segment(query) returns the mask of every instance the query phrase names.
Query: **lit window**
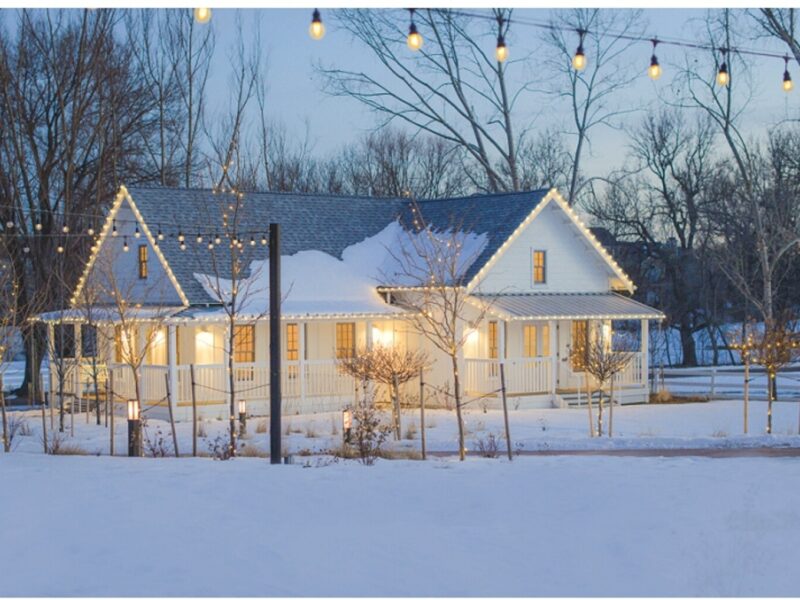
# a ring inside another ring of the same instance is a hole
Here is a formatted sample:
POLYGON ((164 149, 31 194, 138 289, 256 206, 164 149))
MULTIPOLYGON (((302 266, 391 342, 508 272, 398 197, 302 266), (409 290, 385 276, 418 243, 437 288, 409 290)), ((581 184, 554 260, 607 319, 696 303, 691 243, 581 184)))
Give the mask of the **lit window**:
POLYGON ((288 323, 286 326, 286 360, 293 361, 299 360, 299 327, 297 323, 288 323))
POLYGON ((524 325, 523 330, 523 349, 524 357, 528 358, 537 357, 537 329, 536 325, 524 325))
POLYGON ((135 362, 135 355, 136 341, 135 330, 131 327, 125 328, 121 325, 115 325, 115 361, 118 363, 130 363, 135 362))
POLYGON ((488 321, 488 358, 493 359, 497 359, 499 355, 498 330, 498 321, 488 321))
POLYGON ((549 325, 545 324, 542 325, 541 342, 540 355, 545 357, 550 356, 550 334, 549 325))
POLYGON ((234 361, 238 363, 251 363, 255 362, 255 325, 236 325, 234 328, 234 361))
POLYGON ((572 321, 572 350, 571 359, 573 371, 579 372, 584 370, 588 353, 588 345, 589 341, 588 332, 588 321, 584 320, 572 321))
POLYGON ((336 323, 336 345, 335 350, 337 359, 350 358, 355 357, 355 323, 351 322, 336 323))
POLYGON ((148 275, 148 267, 147 263, 148 259, 148 249, 146 245, 140 245, 138 248, 138 273, 140 279, 146 279, 148 275))
POLYGON ((167 352, 167 328, 162 326, 160 327, 151 328, 148 332, 149 345, 147 351, 148 364, 153 365, 166 365, 168 361, 167 352))
POLYGON ((542 250, 534 250, 533 255, 533 284, 542 284, 546 283, 546 252, 542 250))

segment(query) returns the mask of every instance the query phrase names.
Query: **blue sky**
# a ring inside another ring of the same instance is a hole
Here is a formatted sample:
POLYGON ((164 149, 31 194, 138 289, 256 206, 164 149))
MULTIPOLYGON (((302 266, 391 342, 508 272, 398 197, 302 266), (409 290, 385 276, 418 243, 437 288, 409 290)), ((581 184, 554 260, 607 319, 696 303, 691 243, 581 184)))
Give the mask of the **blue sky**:
MULTIPOLYGON (((311 40, 307 33, 311 10, 307 9, 245 9, 240 11, 246 36, 255 25, 260 28, 262 55, 268 66, 270 116, 285 123, 291 134, 303 137, 307 127, 316 151, 322 154, 333 152, 344 143, 370 130, 375 122, 374 117, 355 100, 329 97, 322 90, 312 68, 317 61, 354 70, 375 68, 375 63, 345 31, 337 28, 334 9, 324 9, 322 13, 328 32, 322 41, 311 40)), ((756 92, 744 115, 745 129, 756 136, 784 118, 797 114, 799 89, 789 95, 780 90, 783 62, 773 59, 756 59, 753 65, 753 81, 756 92)), ((646 111, 658 106, 660 99, 669 97, 671 78, 686 54, 702 63, 711 61, 706 53, 665 46, 659 46, 658 53, 665 75, 655 84, 644 75, 652 48, 645 44, 630 49, 631 59, 642 62, 642 77, 618 101, 637 109, 628 119, 628 124, 637 121, 646 111)), ((706 10, 676 9, 644 10, 647 35, 686 40, 703 41, 701 21, 706 10)), ((212 104, 221 105, 226 99, 226 55, 228 47, 235 41, 237 10, 215 9, 212 21, 217 37, 217 49, 211 85, 212 104)), ((597 129, 592 136, 592 156, 588 157, 587 168, 594 170, 620 164, 626 138, 619 132, 609 129, 597 129)), ((545 113, 534 122, 534 127, 567 126, 567 107, 562 100, 541 96, 530 99, 530 114, 545 113)), ((536 28, 518 27, 508 42, 513 58, 534 49, 544 34, 536 28)), ((780 44, 771 40, 751 38, 743 42, 747 47, 784 52, 780 44)), ((532 19, 547 20, 550 11, 518 9, 515 14, 532 19)), ((790 66, 797 81, 800 73, 796 64, 790 66)), ((524 68, 537 69, 534 59, 524 68)), ((405 15, 399 11, 398 18, 405 20, 405 15)))

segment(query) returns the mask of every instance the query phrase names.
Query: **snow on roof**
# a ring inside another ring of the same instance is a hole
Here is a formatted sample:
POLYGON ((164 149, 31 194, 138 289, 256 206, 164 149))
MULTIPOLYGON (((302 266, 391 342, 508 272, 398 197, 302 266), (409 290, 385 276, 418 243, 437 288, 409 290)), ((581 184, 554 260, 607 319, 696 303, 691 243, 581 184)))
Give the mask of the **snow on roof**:
MULTIPOLYGON (((413 274, 426 272, 426 266, 420 264, 420 253, 425 254, 434 244, 426 231, 412 235, 395 220, 376 234, 345 248, 340 259, 319 250, 306 250, 282 257, 281 268, 282 313, 288 315, 365 314, 388 314, 404 312, 401 308, 387 304, 376 289, 378 285, 413 285, 421 283, 413 274)), ((269 268, 267 260, 254 260, 250 265, 249 276, 239 281, 238 306, 237 313, 245 317, 255 318, 267 314, 269 305, 269 268)), ((487 234, 436 232, 437 238, 446 241, 452 237, 460 245, 457 276, 463 276, 487 245, 487 234)), ((232 280, 205 273, 194 273, 194 277, 208 295, 220 303, 230 304, 232 280)), ((204 311, 204 317, 213 319, 213 312, 204 311)), ((216 308, 219 316, 224 315, 224 308, 216 308)))

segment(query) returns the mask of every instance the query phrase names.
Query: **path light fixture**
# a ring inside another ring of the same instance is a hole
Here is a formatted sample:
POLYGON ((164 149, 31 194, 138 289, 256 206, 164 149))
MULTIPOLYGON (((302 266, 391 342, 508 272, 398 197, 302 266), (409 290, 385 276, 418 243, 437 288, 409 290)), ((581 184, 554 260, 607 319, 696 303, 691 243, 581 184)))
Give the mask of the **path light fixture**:
POLYGON ((342 415, 342 425, 343 439, 344 443, 348 444, 350 443, 352 426, 352 412, 349 407, 343 410, 342 415))
POLYGON ((246 424, 247 416, 246 399, 238 399, 238 409, 239 415, 240 431, 239 435, 242 436, 246 434, 246 424))
POLYGON ((127 403, 128 431, 128 457, 136 457, 140 456, 141 440, 141 426, 139 405, 136 399, 129 399, 127 403))

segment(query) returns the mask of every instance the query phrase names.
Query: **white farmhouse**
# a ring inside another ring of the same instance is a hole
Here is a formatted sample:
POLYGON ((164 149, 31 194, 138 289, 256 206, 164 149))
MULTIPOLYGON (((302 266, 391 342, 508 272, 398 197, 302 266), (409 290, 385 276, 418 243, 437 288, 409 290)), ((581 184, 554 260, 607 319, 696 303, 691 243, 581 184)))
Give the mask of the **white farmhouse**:
MULTIPOLYGON (((163 415, 168 384, 177 419, 189 418, 192 396, 203 417, 227 415, 227 354, 234 354, 237 397, 246 399, 249 414, 266 414, 269 395, 268 354, 269 350, 267 248, 262 239, 271 221, 282 225, 282 383, 284 411, 289 414, 340 409, 353 402, 357 382, 340 372, 336 361, 379 343, 424 350, 434 362, 426 378, 434 390, 450 385, 451 365, 417 329, 414 313, 402 299, 418 290, 419 281, 408 277, 415 251, 421 247, 414 238, 423 229, 456 241, 460 254, 452 285, 469 294, 470 309, 461 318, 465 341, 459 359, 465 394, 489 405, 499 402, 499 363, 505 364, 508 394, 517 407, 551 407, 574 403, 585 381, 578 349, 597 336, 610 340, 615 321, 633 329, 640 343, 626 369, 616 377, 617 399, 624 403, 647 401, 648 320, 664 318, 659 311, 630 299, 634 284, 554 189, 412 202, 402 199, 268 193, 247 193, 239 206, 239 235, 235 242, 246 246, 253 260, 239 285, 248 295, 235 326, 234 347, 229 349, 224 303, 230 291, 224 264, 230 240, 215 240, 224 229, 220 218, 233 197, 202 189, 120 188, 68 310, 41 316, 49 323, 50 339, 74 366, 63 385, 66 393, 85 397, 91 388, 86 352, 96 352, 104 374, 111 372, 119 399, 134 396, 132 369, 119 363, 125 350, 147 342, 146 357, 139 371, 142 404, 163 415), (121 299, 101 294, 92 296, 97 343, 86 344, 86 309, 87 289, 97 282, 101 263, 125 295, 135 327, 121 327, 119 312, 103 307, 121 299)), ((443 401, 440 393, 426 401, 443 401)), ((53 371, 51 389, 58 389, 53 371)))

